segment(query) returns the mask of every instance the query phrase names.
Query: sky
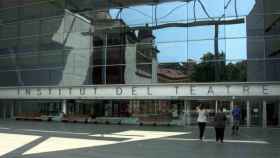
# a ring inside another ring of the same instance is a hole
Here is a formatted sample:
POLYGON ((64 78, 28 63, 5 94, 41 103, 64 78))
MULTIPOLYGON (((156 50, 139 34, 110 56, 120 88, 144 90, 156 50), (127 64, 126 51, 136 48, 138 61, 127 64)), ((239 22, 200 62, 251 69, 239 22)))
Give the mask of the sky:
MULTIPOLYGON (((202 55, 207 52, 214 52, 214 26, 199 26, 201 27, 183 28, 170 28, 153 31, 156 38, 156 45, 160 51, 158 55, 158 59, 160 63, 175 62, 183 62, 191 59, 199 61, 202 55)), ((171 2, 161 4, 155 7, 150 5, 142 6, 137 6, 124 9, 119 16, 130 26, 141 26, 146 24, 153 25, 171 22, 190 22, 194 20, 194 7, 197 20, 209 20, 200 4, 197 1, 195 8, 193 2, 187 4, 182 2, 171 2), (157 22, 155 19, 156 16, 157 22)), ((246 24, 239 24, 235 25, 219 26, 219 52, 226 52, 226 59, 231 60, 247 59, 246 24)), ((234 0, 205 0, 201 0, 210 16, 216 18, 220 17, 224 14, 227 19, 231 19, 236 17, 234 4, 234 0), (230 1, 231 1, 226 9, 223 7, 230 1)), ((238 17, 244 17, 248 15, 254 6, 256 0, 236 0, 238 17)), ((111 15, 114 19, 118 14, 118 10, 111 10, 111 15)))

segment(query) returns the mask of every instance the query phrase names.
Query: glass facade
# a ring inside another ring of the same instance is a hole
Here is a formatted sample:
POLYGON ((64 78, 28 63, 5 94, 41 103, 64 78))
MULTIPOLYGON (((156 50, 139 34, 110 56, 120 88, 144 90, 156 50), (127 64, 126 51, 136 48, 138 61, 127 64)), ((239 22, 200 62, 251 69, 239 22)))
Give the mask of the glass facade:
POLYGON ((1 3, 0 64, 1 75, 0 86, 77 85, 116 84, 125 84, 191 82, 235 82, 268 81, 279 81, 279 58, 278 37, 279 29, 277 19, 277 8, 271 6, 270 1, 253 0, 234 2, 223 0, 218 0, 215 6, 206 0, 183 2, 170 0, 164 3, 134 2, 121 2, 129 6, 121 8, 105 1, 101 2, 86 0, 80 3, 70 0, 41 1, 23 0, 14 0, 10 1, 2 0, 1 3))
MULTIPOLYGON (((257 82, 280 82, 280 48, 278 36, 280 32, 279 14, 280 2, 269 0, 216 0, 214 4, 211 0, 160 0, 156 2, 152 0, 129 1, 123 0, 81 0, 0 0, 0 87, 25 86, 68 86, 130 84, 165 84, 174 83, 257 82)), ((179 118, 183 112, 183 100, 170 101, 160 100, 134 101, 129 100, 125 101, 102 101, 80 103, 74 100, 72 104, 83 104, 85 110, 81 114, 90 114, 94 111, 86 107, 95 104, 99 116, 105 116, 107 102, 111 110, 109 116, 121 116, 143 115, 147 113, 164 115, 163 111, 167 111, 172 119, 172 111, 176 110, 179 118), (168 104, 168 109, 164 108, 168 104)), ((251 120, 255 124, 261 124, 261 118, 252 107, 251 120)), ((268 111, 278 111, 277 99, 268 102, 273 108, 268 111)), ((246 112, 246 99, 238 99, 238 103, 246 112)), ((216 102, 213 100, 206 103, 210 109, 214 109, 216 102)), ((275 124, 276 117, 269 116, 270 124, 275 124)), ((251 103, 255 107, 263 104, 251 103)), ((77 109, 69 107, 74 113, 77 109)), ((229 103, 222 104, 227 108, 229 103)), ((228 102, 222 98, 221 102, 228 102)), ((161 118, 169 118, 162 115, 161 118)), ((193 105, 197 105, 195 100, 193 105)), ((275 116, 279 117, 278 112, 275 116)), ((244 125, 246 121, 244 116, 244 125)))

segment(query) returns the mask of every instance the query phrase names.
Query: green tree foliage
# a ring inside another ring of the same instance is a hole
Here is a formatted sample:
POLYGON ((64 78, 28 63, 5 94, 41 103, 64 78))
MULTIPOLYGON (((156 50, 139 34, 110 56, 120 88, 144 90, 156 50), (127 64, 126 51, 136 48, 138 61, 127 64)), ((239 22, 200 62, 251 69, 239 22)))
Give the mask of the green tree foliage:
POLYGON ((218 57, 216 58, 214 54, 210 52, 206 52, 201 58, 201 62, 194 65, 194 71, 192 74, 192 81, 197 82, 213 82, 220 81, 225 79, 225 54, 223 53, 219 53, 218 57), (216 71, 217 71, 219 79, 215 78, 218 77, 215 75, 216 71))
POLYGON ((247 63, 244 61, 240 61, 242 62, 232 63, 227 64, 226 69, 227 78, 226 81, 240 82, 244 82, 247 81, 247 63))
POLYGON ((233 63, 226 64, 225 55, 225 53, 219 53, 218 57, 215 57, 214 53, 208 52, 201 57, 201 62, 193 64, 193 69, 191 74, 191 78, 192 82, 245 82, 247 77, 247 66, 246 62, 242 61, 241 62, 233 63), (215 73, 219 73, 216 76, 215 73))

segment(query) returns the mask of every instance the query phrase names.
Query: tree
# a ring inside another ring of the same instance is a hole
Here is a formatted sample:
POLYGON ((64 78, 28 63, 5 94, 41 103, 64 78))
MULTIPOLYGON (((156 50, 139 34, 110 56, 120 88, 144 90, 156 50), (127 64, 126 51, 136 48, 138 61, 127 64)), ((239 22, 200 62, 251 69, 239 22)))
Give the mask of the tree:
POLYGON ((201 58, 201 62, 197 64, 194 65, 194 70, 191 76, 193 82, 218 82, 216 78, 217 75, 218 75, 221 80, 218 81, 222 81, 226 79, 226 75, 225 58, 225 53, 222 53, 224 52, 218 54, 218 61, 216 58, 214 54, 210 52, 206 52, 201 58), (216 72, 216 66, 219 65, 219 70, 220 71, 216 72), (217 72, 218 74, 216 75, 217 72))
POLYGON ((247 63, 244 61, 240 61, 242 62, 238 62, 234 64, 235 63, 229 63, 226 67, 226 74, 227 78, 226 81, 243 82, 247 81, 247 63))

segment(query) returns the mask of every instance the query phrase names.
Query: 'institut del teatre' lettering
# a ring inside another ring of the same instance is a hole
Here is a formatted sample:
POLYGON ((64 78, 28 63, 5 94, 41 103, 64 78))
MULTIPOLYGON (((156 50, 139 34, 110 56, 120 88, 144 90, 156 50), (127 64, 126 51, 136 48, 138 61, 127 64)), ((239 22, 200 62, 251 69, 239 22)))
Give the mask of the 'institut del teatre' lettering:
POLYGON ((256 85, 243 85, 239 84, 235 85, 208 84, 182 84, 174 85, 154 85, 144 86, 140 85, 130 86, 93 86, 85 87, 87 86, 79 87, 23 87, 15 88, 15 96, 20 97, 57 97, 61 96, 66 97, 103 97, 119 97, 158 96, 207 96, 236 96, 259 95, 257 96, 266 95, 273 95, 280 92, 278 92, 280 88, 275 88, 275 86, 255 84, 256 85))

